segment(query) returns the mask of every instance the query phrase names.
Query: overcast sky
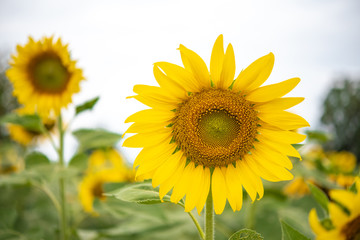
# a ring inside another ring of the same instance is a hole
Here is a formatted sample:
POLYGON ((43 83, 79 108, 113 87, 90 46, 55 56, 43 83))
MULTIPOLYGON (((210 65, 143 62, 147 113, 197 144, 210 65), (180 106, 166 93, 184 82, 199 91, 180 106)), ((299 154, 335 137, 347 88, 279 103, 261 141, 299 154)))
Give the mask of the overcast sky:
MULTIPOLYGON (((101 99, 94 111, 82 115, 74 122, 74 127, 102 127, 118 132, 123 132, 128 126, 123 123, 126 117, 144 107, 134 100, 125 100, 126 96, 132 95, 133 84, 156 85, 152 72, 153 62, 164 61, 181 64, 180 55, 177 49, 180 43, 195 51, 209 64, 212 45, 219 34, 223 34, 225 43, 232 43, 235 53, 237 74, 254 60, 270 52, 275 53, 275 65, 272 74, 266 84, 273 83, 299 76, 303 80, 289 96, 299 96, 307 98, 304 102, 291 110, 308 119, 313 129, 318 127, 322 100, 336 78, 343 76, 360 77, 360 0, 301 0, 289 1, 271 0, 203 1, 185 0, 179 1, 159 0, 103 1, 0 0, 0 51, 14 52, 16 44, 25 44, 29 35, 37 39, 46 36, 62 37, 63 41, 68 43, 73 56, 84 71, 87 80, 81 84, 82 92, 73 97, 75 104, 99 95, 101 99)), ((130 150, 129 155, 133 156, 130 150)))

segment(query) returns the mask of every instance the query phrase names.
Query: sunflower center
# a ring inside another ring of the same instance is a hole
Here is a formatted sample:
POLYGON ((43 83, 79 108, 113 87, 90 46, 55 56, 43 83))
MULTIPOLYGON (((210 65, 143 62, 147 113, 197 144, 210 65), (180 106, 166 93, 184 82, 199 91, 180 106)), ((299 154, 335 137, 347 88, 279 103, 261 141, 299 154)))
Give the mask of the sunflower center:
POLYGON ((67 69, 63 64, 60 58, 54 53, 50 52, 46 52, 39 55, 35 57, 29 66, 29 70, 32 82, 37 89, 44 92, 54 93, 55 92, 62 92, 66 87, 69 80, 70 74, 67 69))
POLYGON ((94 196, 101 199, 104 198, 103 193, 104 193, 102 185, 102 182, 98 182, 93 186, 92 191, 93 196, 94 196))
POLYGON ((238 132, 239 132, 240 128, 239 122, 231 115, 225 111, 215 109, 206 113, 200 117, 199 122, 199 135, 200 137, 206 145, 214 147, 220 146, 225 147, 229 145, 236 137, 238 132))
POLYGON ((348 223, 343 227, 342 232, 345 237, 346 240, 360 240, 360 216, 357 217, 348 223))
POLYGON ((209 88, 193 94, 176 109, 176 114, 173 124, 173 139, 186 155, 189 160, 197 164, 209 167, 220 166, 226 166, 239 160, 250 151, 256 138, 258 122, 257 114, 250 103, 240 94, 228 90, 209 88))

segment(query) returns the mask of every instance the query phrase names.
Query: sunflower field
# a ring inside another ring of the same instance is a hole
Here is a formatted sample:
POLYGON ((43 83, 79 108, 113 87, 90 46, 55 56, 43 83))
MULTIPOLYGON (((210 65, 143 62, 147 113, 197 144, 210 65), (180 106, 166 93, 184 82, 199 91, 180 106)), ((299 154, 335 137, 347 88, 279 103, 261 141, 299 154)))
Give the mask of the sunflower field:
MULTIPOLYGON (((93 96, 81 102, 74 102, 74 96, 88 90, 81 84, 87 80, 86 71, 72 55, 69 43, 54 35, 44 35, 39 38, 29 36, 25 44, 18 44, 0 67, 0 240, 100 240, 123 239, 146 240, 189 239, 212 240, 360 240, 360 82, 351 78, 338 80, 328 91, 322 102, 321 128, 311 127, 305 116, 293 109, 305 100, 294 89, 302 88, 302 81, 297 75, 270 83, 266 82, 277 67, 274 52, 265 52, 249 65, 241 66, 235 63, 236 43, 224 43, 225 34, 218 34, 211 42, 207 57, 181 44, 177 49, 168 49, 170 58, 177 56, 179 61, 175 63, 162 59, 152 62, 151 85, 132 83, 133 91, 126 100, 141 103, 142 108, 125 117, 126 130, 122 132, 106 127, 79 127, 78 119, 85 115, 91 122, 103 96, 93 96), (129 148, 138 149, 135 155, 127 154, 129 148), (69 151, 69 145, 76 151, 69 151)), ((122 107, 114 103, 111 111, 118 111, 122 107)))

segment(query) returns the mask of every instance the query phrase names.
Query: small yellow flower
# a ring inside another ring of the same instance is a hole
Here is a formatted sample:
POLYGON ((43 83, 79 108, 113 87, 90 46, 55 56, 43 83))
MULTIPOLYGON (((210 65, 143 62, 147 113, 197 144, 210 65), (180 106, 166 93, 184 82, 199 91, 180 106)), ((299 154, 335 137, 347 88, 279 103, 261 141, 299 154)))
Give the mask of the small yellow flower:
POLYGON ((338 185, 342 187, 346 188, 350 186, 354 183, 355 179, 355 177, 351 175, 337 174, 330 174, 329 177, 330 181, 334 182, 338 185))
POLYGON ((329 224, 325 225, 319 220, 315 209, 312 209, 309 215, 309 219, 310 225, 313 231, 316 235, 316 240, 356 240, 360 239, 360 181, 359 177, 356 181, 356 185, 357 193, 354 193, 347 190, 331 190, 330 195, 331 199, 335 201, 328 204, 330 219, 332 223, 330 226, 329 224))
POLYGON ((290 145, 304 141, 305 136, 297 133, 293 130, 310 125, 303 118, 286 110, 303 101, 301 97, 281 98, 299 84, 300 78, 294 78, 275 84, 260 87, 268 78, 272 70, 275 56, 271 53, 258 59, 235 78, 235 58, 231 43, 224 53, 223 36, 220 35, 214 45, 210 62, 210 71, 203 60, 196 53, 181 44, 179 49, 184 67, 165 62, 159 62, 154 64, 154 75, 159 86, 136 85, 133 90, 137 94, 133 97, 151 108, 136 113, 126 119, 127 123, 133 122, 126 133, 138 133, 124 141, 123 145, 127 147, 143 148, 133 164, 137 167, 136 177, 140 179, 152 179, 153 188, 160 185, 159 191, 161 199, 172 189, 171 201, 177 204, 186 194, 185 211, 190 211, 196 207, 199 214, 204 207, 208 194, 213 194, 215 214, 222 214, 227 199, 234 211, 242 209, 243 186, 253 200, 262 198, 264 191, 261 178, 274 182, 293 179, 292 174, 288 171, 293 166, 287 156, 300 157, 299 153, 290 145))
POLYGON ((14 146, 8 145, 10 146, 4 146, 6 147, 0 149, 0 175, 4 174, 9 174, 19 172, 23 170, 24 168, 24 162, 22 156, 18 153, 18 149, 17 148, 16 150, 14 146))
POLYGON ((303 177, 297 177, 285 186, 284 191, 284 193, 290 196, 299 197, 301 197, 310 193, 310 190, 308 186, 303 177))
POLYGON ((80 91, 79 83, 83 79, 82 70, 76 67, 76 61, 71 60, 67 45, 63 45, 60 38, 54 42, 53 37, 48 38, 46 37, 39 41, 34 41, 30 36, 28 43, 24 46, 17 45, 17 55, 13 55, 10 64, 11 68, 7 70, 6 75, 13 84, 14 88, 13 96, 16 96, 20 104, 23 104, 26 109, 33 113, 37 113, 42 116, 48 116, 51 114, 59 115, 61 107, 65 107, 71 102, 72 94, 80 91))
POLYGON ((333 168, 337 171, 343 173, 349 173, 353 171, 355 169, 356 165, 356 157, 353 153, 345 151, 341 151, 339 152, 332 152, 328 153, 328 157, 330 161, 333 168))
POLYGON ((88 167, 86 171, 85 175, 81 182, 79 186, 79 195, 80 201, 85 211, 91 213, 95 213, 93 209, 93 202, 96 197, 101 200, 105 200, 106 198, 103 194, 103 184, 113 182, 132 182, 134 179, 134 175, 132 170, 125 165, 124 159, 120 155, 115 149, 108 149, 106 150, 95 150, 91 155, 89 159, 88 167))

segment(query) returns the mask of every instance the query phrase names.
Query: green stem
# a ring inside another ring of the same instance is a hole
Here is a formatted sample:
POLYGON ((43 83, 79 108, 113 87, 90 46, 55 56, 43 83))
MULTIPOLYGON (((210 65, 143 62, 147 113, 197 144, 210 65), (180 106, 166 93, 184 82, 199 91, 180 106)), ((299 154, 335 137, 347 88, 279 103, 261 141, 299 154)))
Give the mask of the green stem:
MULTIPOLYGON (((66 240, 68 239, 67 228, 66 204, 65 193, 66 192, 64 178, 60 175, 59 182, 60 197, 61 209, 61 239, 66 240)), ((61 170, 65 169, 64 156, 64 133, 62 120, 61 113, 58 120, 59 130, 59 147, 58 151, 59 157, 59 165, 61 170)))
MULTIPOLYGON (((205 239, 205 235, 199 223, 195 217, 192 213, 193 212, 188 212, 188 213, 195 225, 197 229, 201 239, 203 240, 205 239)), ((177 204, 181 206, 184 208, 185 208, 184 204, 180 202, 177 204)))
POLYGON ((40 185, 35 184, 33 185, 41 190, 47 195, 54 205, 59 215, 60 217, 61 215, 61 207, 58 201, 55 196, 48 187, 47 188, 44 184, 40 185))
POLYGON ((214 216, 213 201, 211 187, 206 201, 205 212, 205 240, 214 240, 214 216))

